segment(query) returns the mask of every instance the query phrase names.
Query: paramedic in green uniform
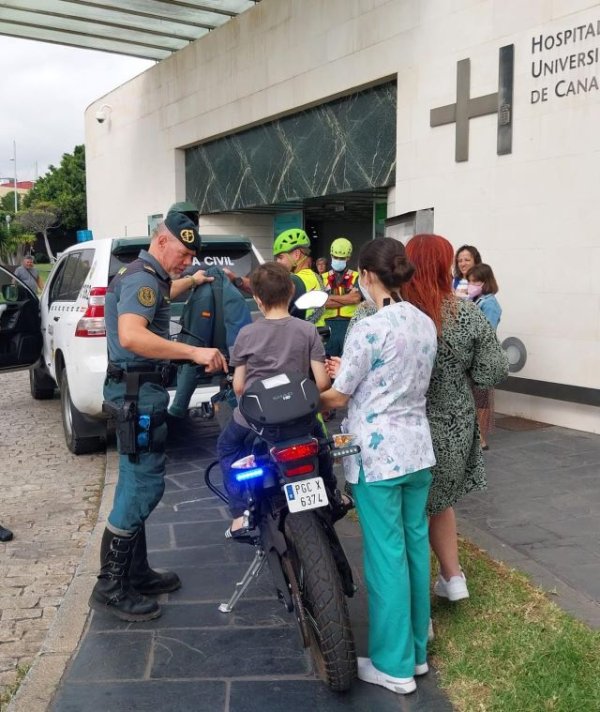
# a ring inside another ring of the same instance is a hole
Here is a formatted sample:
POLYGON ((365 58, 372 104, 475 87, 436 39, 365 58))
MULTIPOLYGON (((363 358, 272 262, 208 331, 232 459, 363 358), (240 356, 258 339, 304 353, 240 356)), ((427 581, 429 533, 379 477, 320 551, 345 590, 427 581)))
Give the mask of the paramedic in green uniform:
POLYGON ((170 359, 189 360, 204 366, 209 373, 227 371, 227 363, 217 349, 196 347, 169 340, 170 299, 207 280, 203 272, 177 279, 199 251, 201 243, 197 228, 184 214, 172 213, 154 230, 149 249, 141 251, 138 259, 120 270, 107 289, 105 311, 109 360, 104 390, 105 408, 116 420, 119 455, 119 475, 113 504, 102 539, 100 575, 88 603, 93 609, 107 611, 121 619, 129 621, 146 621, 160 616, 160 608, 156 600, 145 597, 175 590, 182 584, 174 572, 161 573, 150 569, 147 559, 144 523, 161 498, 164 490, 166 425, 168 366, 170 359))

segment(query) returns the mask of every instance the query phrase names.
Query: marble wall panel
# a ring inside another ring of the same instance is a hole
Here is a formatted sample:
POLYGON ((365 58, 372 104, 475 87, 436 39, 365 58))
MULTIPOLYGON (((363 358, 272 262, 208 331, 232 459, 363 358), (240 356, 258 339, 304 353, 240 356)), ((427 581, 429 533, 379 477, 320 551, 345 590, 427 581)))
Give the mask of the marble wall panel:
POLYGON ((204 214, 392 185, 395 181, 396 135, 396 83, 391 82, 335 100, 319 106, 186 150, 186 196, 199 206, 200 212, 204 214))

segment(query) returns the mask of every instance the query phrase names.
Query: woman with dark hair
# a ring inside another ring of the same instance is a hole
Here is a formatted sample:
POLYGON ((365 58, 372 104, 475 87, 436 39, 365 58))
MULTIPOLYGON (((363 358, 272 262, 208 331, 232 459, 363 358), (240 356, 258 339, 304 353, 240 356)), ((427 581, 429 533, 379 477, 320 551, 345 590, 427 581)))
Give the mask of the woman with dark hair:
POLYGON ((436 459, 428 504, 430 543, 440 565, 440 572, 433 589, 436 594, 451 601, 457 601, 469 597, 465 577, 459 565, 456 521, 453 507, 466 493, 486 488, 486 479, 471 384, 481 388, 491 388, 507 376, 508 362, 492 328, 480 310, 469 300, 457 298, 452 292, 451 269, 453 258, 452 246, 445 238, 435 235, 416 235, 407 243, 406 254, 416 268, 411 281, 402 287, 402 296, 430 317, 436 325, 438 336, 438 349, 427 397, 427 411, 436 459))
MULTIPOLYGON (((452 289, 456 290, 461 280, 467 280, 467 273, 472 267, 481 263, 482 259, 480 254, 476 247, 469 245, 463 245, 455 252, 453 267, 453 272, 452 289)), ((466 294, 461 294, 460 296, 466 297, 466 294)))
MULTIPOLYGON (((492 268, 488 264, 481 263, 471 268, 467 274, 468 282, 468 296, 481 310, 493 328, 497 329, 502 313, 501 307, 495 295, 499 290, 492 268)), ((487 438, 493 427, 494 415, 494 389, 484 389, 474 386, 473 390, 480 432, 481 445, 483 450, 488 450, 487 438)))
POLYGON ((360 456, 345 459, 346 477, 352 485, 363 535, 365 571, 369 602, 369 657, 358 658, 358 678, 402 694, 416 690, 414 676, 427 673, 427 644, 430 609, 429 594, 430 569, 427 519, 425 510, 431 478, 430 468, 435 462, 425 407, 425 399, 436 352, 436 329, 430 318, 400 297, 400 288, 412 275, 414 268, 407 260, 403 244, 390 238, 379 238, 365 245, 359 255, 359 289, 372 308, 373 314, 356 324, 345 342, 343 358, 332 358, 326 363, 330 376, 335 378, 335 386, 321 394, 323 409, 339 408, 349 404, 347 431, 355 435, 361 450, 360 456))

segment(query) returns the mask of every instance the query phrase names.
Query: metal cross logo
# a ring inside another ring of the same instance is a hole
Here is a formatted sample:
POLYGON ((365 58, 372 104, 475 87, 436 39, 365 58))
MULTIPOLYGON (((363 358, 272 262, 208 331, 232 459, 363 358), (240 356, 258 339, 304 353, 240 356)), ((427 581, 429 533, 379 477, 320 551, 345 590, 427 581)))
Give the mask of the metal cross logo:
POLYGON ((497 155, 503 155, 512 153, 513 84, 514 80, 514 44, 499 48, 499 70, 498 91, 494 93, 472 98, 470 96, 470 58, 457 62, 457 86, 455 103, 430 110, 430 126, 433 127, 455 123, 455 161, 460 162, 468 161, 469 153, 469 122, 471 118, 498 113, 497 144, 497 155))

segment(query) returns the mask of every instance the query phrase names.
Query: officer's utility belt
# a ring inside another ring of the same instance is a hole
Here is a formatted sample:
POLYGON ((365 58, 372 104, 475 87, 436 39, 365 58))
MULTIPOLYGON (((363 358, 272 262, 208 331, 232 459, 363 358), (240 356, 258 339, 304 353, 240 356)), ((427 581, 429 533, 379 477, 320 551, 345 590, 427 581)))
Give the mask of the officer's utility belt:
POLYGON ((160 366, 154 365, 128 365, 124 367, 117 366, 116 364, 109 362, 107 369, 107 378, 115 382, 130 382, 139 386, 145 383, 156 383, 166 387, 171 380, 172 368, 171 364, 165 364, 160 366))
POLYGON ((139 453, 152 451, 152 430, 166 422, 166 413, 148 414, 139 414, 138 409, 139 391, 142 384, 147 383, 157 383, 164 386, 168 383, 169 375, 168 367, 152 366, 128 366, 124 369, 109 362, 107 370, 107 379, 116 382, 125 382, 126 386, 123 402, 121 406, 111 401, 104 401, 102 407, 104 412, 115 420, 119 454, 129 455, 130 461, 137 462, 139 458, 139 453))

